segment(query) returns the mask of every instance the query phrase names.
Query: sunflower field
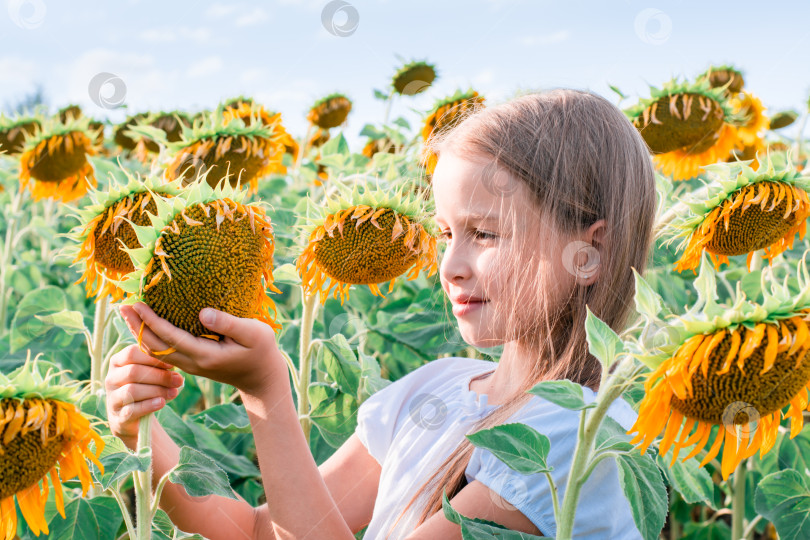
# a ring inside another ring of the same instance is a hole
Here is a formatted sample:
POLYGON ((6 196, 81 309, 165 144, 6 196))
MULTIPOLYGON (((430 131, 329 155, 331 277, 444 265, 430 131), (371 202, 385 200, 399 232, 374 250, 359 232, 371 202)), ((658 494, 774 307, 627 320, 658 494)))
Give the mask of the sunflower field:
MULTIPOLYGON (((390 104, 430 90, 438 69, 426 60, 399 65, 386 91, 374 93, 387 110, 383 122, 363 126, 364 147, 351 149, 343 132, 353 102, 340 92, 323 96, 306 113, 307 133, 290 134, 280 113, 248 96, 233 97, 202 111, 141 111, 118 125, 96 121, 75 105, 53 112, 39 108, 0 120, 0 540, 44 538, 203 538, 177 529, 156 501, 167 482, 182 486, 189 497, 242 497, 255 507, 266 502, 251 427, 238 390, 185 372, 182 392, 140 423, 142 435, 155 417, 181 449, 179 464, 153 486, 148 435, 133 452, 111 433, 106 416, 104 382, 112 355, 141 339, 129 332, 117 309, 143 300, 159 315, 192 334, 218 340, 199 321, 200 309, 209 306, 271 325, 286 359, 301 426, 315 461, 321 464, 355 431, 357 407, 372 394, 434 358, 471 355, 497 361, 500 351, 472 349, 459 336, 438 279, 440 247, 432 218, 431 177, 437 158, 423 144, 435 132, 452 129, 468 111, 491 104, 471 87, 438 97, 419 125, 389 117, 390 104)), ((586 324, 589 349, 604 367, 597 399, 586 404, 581 387, 566 380, 538 383, 530 392, 581 414, 579 438, 564 495, 554 506, 559 539, 570 539, 574 521, 589 517, 576 511, 580 489, 597 462, 614 459, 638 529, 644 539, 810 539, 810 430, 803 425, 810 411, 810 273, 807 265, 810 177, 807 145, 802 139, 809 107, 770 112, 737 66, 723 65, 651 88, 648 95, 626 96, 618 88, 614 99, 647 143, 657 172, 658 206, 655 250, 645 275, 635 274, 635 313, 629 326, 617 334, 590 312, 586 324), (605 414, 616 399, 626 399, 639 414, 629 433, 605 414)), ((512 423, 468 436, 522 474, 548 472, 549 439, 526 425, 512 423)), ((489 521, 463 516, 444 498, 444 515, 460 525, 464 538, 536 538, 489 521)))

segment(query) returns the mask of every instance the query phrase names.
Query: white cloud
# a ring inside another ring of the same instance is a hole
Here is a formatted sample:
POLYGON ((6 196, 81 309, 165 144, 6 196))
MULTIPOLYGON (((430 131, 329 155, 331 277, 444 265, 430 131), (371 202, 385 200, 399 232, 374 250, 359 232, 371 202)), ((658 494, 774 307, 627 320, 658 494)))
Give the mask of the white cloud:
POLYGON ((211 32, 206 27, 193 28, 181 26, 181 27, 168 27, 163 27, 148 29, 142 32, 139 37, 144 41, 152 43, 163 43, 179 41, 191 41, 201 43, 210 40, 211 36, 211 32))
POLYGON ((569 39, 570 35, 569 30, 562 30, 549 34, 526 36, 520 38, 520 43, 525 46, 529 47, 529 46, 553 44, 564 42, 569 39))
POLYGON ((0 86, 6 96, 13 96, 20 98, 25 94, 34 90, 37 83, 44 84, 44 81, 38 80, 39 72, 35 63, 17 56, 5 56, 0 58, 0 86))
POLYGON ((237 27, 243 27, 257 25, 269 19, 268 14, 261 7, 256 7, 251 11, 240 16, 236 19, 235 23, 237 27))
POLYGON ((236 12, 239 7, 237 4, 218 3, 214 3, 208 7, 203 15, 208 18, 217 19, 228 16, 236 12))
POLYGON ((204 77, 212 75, 220 71, 224 65, 221 56, 211 56, 203 59, 190 65, 185 74, 190 78, 204 77))

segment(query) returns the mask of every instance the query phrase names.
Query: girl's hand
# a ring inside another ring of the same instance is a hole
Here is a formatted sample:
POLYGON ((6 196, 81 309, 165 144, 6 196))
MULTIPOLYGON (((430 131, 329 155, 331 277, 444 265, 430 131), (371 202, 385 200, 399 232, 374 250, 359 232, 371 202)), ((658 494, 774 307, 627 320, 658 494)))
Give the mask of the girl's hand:
POLYGON ((173 366, 151 357, 140 351, 136 345, 131 345, 111 357, 110 368, 105 380, 107 414, 112 433, 122 439, 129 448, 133 449, 137 446, 139 418, 162 408, 170 400, 175 398, 183 385, 184 380, 181 374, 171 370, 173 366))
POLYGON ((210 308, 203 309, 200 313, 200 321, 207 329, 225 336, 220 342, 205 338, 196 337, 159 317, 144 303, 140 302, 130 306, 121 306, 120 311, 132 334, 137 338, 143 322, 142 347, 150 355, 156 357, 189 373, 231 385, 250 395, 259 395, 269 392, 291 392, 287 363, 278 348, 273 329, 268 325, 255 319, 241 318, 210 308))

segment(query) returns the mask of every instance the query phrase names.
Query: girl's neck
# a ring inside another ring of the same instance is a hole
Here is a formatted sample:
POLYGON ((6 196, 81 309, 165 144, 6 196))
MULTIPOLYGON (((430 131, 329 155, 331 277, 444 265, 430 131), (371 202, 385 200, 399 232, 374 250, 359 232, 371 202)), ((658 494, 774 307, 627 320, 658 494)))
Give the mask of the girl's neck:
POLYGON ((470 389, 479 394, 487 394, 487 404, 500 405, 506 401, 520 389, 531 375, 531 366, 527 360, 530 356, 520 353, 515 343, 509 343, 504 346, 503 353, 494 372, 473 380, 470 384, 470 389))

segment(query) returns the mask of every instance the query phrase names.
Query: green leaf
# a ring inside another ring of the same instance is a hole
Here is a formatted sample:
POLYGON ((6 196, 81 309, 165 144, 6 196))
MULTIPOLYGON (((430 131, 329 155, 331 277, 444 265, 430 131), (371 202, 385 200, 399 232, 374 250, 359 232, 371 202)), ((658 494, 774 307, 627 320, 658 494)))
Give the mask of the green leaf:
POLYGON ((67 309, 67 299, 63 290, 53 286, 48 286, 28 292, 20 301, 12 320, 10 336, 10 350, 14 352, 23 348, 33 341, 42 337, 54 327, 45 323, 37 318, 36 315, 43 314, 49 314, 67 309))
POLYGON ((377 89, 373 89, 374 98, 385 101, 389 98, 389 94, 377 89))
POLYGON ((358 355, 360 360, 361 370, 361 374, 360 389, 358 397, 364 401, 368 397, 392 383, 389 380, 382 378, 380 365, 376 358, 363 352, 358 348, 358 355))
POLYGON ((466 436, 475 446, 487 449, 500 460, 512 469, 523 474, 532 474, 550 472, 554 469, 547 466, 547 458, 550 447, 550 442, 548 438, 529 426, 519 423, 509 423, 478 431, 466 436))
POLYGON ((802 473, 807 473, 810 469, 810 432, 803 430, 797 436, 792 439, 786 436, 781 439, 777 446, 778 450, 778 461, 779 469, 794 469, 802 473))
POLYGON ((334 399, 321 402, 309 415, 312 421, 319 429, 324 439, 331 446, 336 448, 352 435, 357 425, 357 403, 354 397, 343 393, 338 393, 334 399))
POLYGON ((597 452, 605 451, 624 452, 630 451, 635 447, 629 441, 633 438, 626 434, 626 430, 610 416, 606 416, 603 421, 598 430, 595 443, 597 452))
POLYGON ((615 359, 616 355, 624 351, 623 343, 616 333, 606 324, 593 314, 586 305, 587 314, 585 323, 586 333, 586 337, 590 353, 598 359, 605 370, 609 369, 615 359))
POLYGON ((697 523, 691 522, 685 524, 683 532, 683 540, 729 540, 731 537, 731 531, 729 526, 724 522, 720 520, 716 520, 710 523, 697 523))
POLYGON ((332 380, 336 382, 341 392, 354 396, 358 391, 362 368, 356 358, 353 351, 346 338, 341 334, 336 334, 327 340, 323 341, 318 352, 318 363, 332 380))
POLYGON ((350 152, 348 144, 342 132, 331 138, 321 147, 321 156, 324 158, 337 154, 348 158, 350 152))
POLYGON ((247 414, 243 405, 228 403, 213 406, 191 417, 193 420, 198 421, 207 427, 214 430, 241 433, 247 433, 251 432, 251 425, 247 414))
POLYGON ((34 315, 37 319, 50 326, 54 326, 60 328, 69 334, 80 334, 87 330, 84 322, 82 313, 78 311, 63 310, 56 313, 45 315, 34 315))
POLYGON ((656 461, 671 485, 675 488, 684 500, 691 504, 701 503, 709 506, 713 506, 714 485, 711 476, 705 468, 699 467, 699 462, 693 458, 683 462, 679 459, 670 467, 672 456, 671 448, 665 456, 659 455, 656 461))
POLYGON ((461 514, 453 508, 444 491, 442 497, 442 507, 443 513, 446 519, 450 522, 461 525, 462 540, 475 540, 496 538, 506 540, 535 540, 543 537, 533 535, 517 531, 513 531, 495 522, 476 518, 469 518, 461 514))
POLYGON ((158 509, 152 521, 152 532, 151 536, 152 540, 205 540, 205 537, 198 534, 192 534, 186 533, 176 528, 166 512, 161 509, 158 509))
POLYGON ((636 311, 642 315, 649 321, 656 319, 661 311, 663 306, 663 301, 661 297, 639 273, 634 268, 632 269, 635 280, 635 290, 634 301, 636 311))
POLYGON ((114 497, 104 496, 97 496, 93 498, 77 498, 65 505, 65 520, 58 513, 50 520, 48 540, 76 539, 89 540, 114 540, 117 532, 123 521, 119 507, 114 497))
POLYGON ((580 410, 595 407, 594 403, 586 404, 583 397, 583 391, 581 386, 567 379, 563 380, 543 381, 537 384, 532 388, 528 392, 541 397, 563 408, 574 410, 580 410))
POLYGON ((200 497, 212 494, 220 495, 228 498, 237 499, 229 483, 227 475, 217 464, 213 459, 194 449, 185 446, 180 450, 179 462, 175 469, 169 473, 169 481, 183 486, 188 494, 193 497, 200 497))
POLYGON ((768 520, 772 522, 780 538, 786 540, 810 538, 810 492, 806 480, 806 476, 792 469, 788 469, 771 474, 763 478, 757 488, 755 495, 755 510, 768 520))
POLYGON ((143 472, 147 470, 151 461, 151 448, 143 448, 140 453, 132 453, 117 437, 111 436, 105 436, 104 439, 106 444, 100 460, 104 467, 104 474, 101 479, 101 485, 104 490, 113 487, 121 480, 127 477, 132 473, 136 471, 143 472))
POLYGON ((301 284, 301 279, 294 264, 286 263, 273 270, 273 281, 276 283, 285 283, 295 285, 301 284))
POLYGON ((657 540, 664 524, 668 510, 668 502, 666 489, 658 467, 649 455, 642 456, 635 453, 619 455, 617 461, 620 483, 625 495, 629 501, 635 524, 645 540, 657 540))

